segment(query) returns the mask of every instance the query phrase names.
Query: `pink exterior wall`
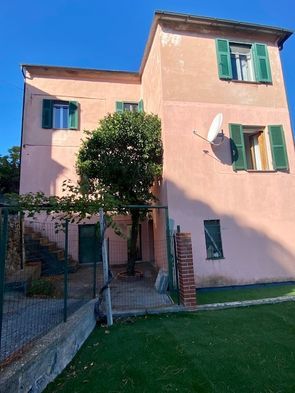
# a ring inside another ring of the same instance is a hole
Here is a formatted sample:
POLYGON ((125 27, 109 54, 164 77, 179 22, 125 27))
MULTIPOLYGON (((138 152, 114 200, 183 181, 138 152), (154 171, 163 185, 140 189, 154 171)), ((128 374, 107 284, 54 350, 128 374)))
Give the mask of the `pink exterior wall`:
MULTIPOLYGON (((188 31, 177 32, 170 27, 164 26, 161 38, 162 77, 163 83, 163 109, 165 152, 164 178, 167 185, 168 202, 170 217, 181 227, 181 231, 192 233, 196 286, 208 286, 286 280, 295 279, 295 215, 294 202, 295 182, 294 173, 295 169, 293 139, 291 130, 278 48, 268 44, 273 81, 272 85, 223 81, 219 79, 216 58, 215 38, 223 37, 221 33, 203 34, 188 31), (273 124, 282 124, 284 129, 291 173, 275 172, 233 172, 229 142, 229 123, 266 126, 273 124), (206 260, 204 225, 203 220, 220 219, 224 258, 220 260, 206 260), (220 111, 224 116, 223 127, 225 142, 219 147, 213 147, 208 143, 193 134, 193 129, 206 138, 208 129, 213 118, 220 111)), ((247 42, 264 42, 262 36, 252 37, 231 35, 225 38, 247 42)))
POLYGON ((83 130, 91 130, 96 128, 99 120, 103 118, 108 112, 115 112, 115 101, 133 101, 138 102, 140 98, 140 84, 123 80, 102 80, 78 76, 72 77, 62 74, 49 77, 44 71, 44 74, 27 78, 26 99, 25 105, 21 176, 20 193, 43 191, 47 194, 62 195, 62 182, 66 179, 77 180, 75 168, 76 155, 83 137, 83 130), (41 125, 42 99, 54 99, 78 101, 80 106, 80 122, 78 130, 59 130, 43 129, 41 125))
MULTIPOLYGON (((156 114, 162 119, 162 131, 165 127, 163 117, 163 91, 162 70, 161 47, 161 43, 160 39, 162 32, 161 26, 158 24, 154 38, 151 44, 151 48, 142 74, 142 94, 144 102, 145 111, 156 114)), ((166 230, 165 211, 161 209, 152 211, 153 220, 154 242, 155 262, 158 267, 167 268, 166 237, 166 230)), ((158 199, 157 204, 163 205, 167 205, 167 196, 165 179, 164 178, 154 183, 153 192, 158 199)), ((162 132, 163 144, 165 144, 165 134, 162 132)), ((166 164, 165 149, 164 151, 164 165, 166 164)))
MULTIPOLYGON (((295 279, 295 211, 294 206, 295 174, 294 147, 278 48, 270 38, 259 33, 233 32, 201 28, 196 25, 159 22, 155 27, 140 75, 136 77, 109 76, 102 72, 98 77, 94 72, 82 76, 78 73, 70 77, 67 73, 46 71, 27 80, 26 105, 24 123, 21 187, 21 193, 41 190, 49 194, 60 194, 62 181, 66 178, 76 179, 74 164, 83 129, 93 129, 104 115, 115 110, 115 101, 138 101, 143 98, 146 111, 158 114, 162 121, 162 135, 164 147, 164 159, 163 178, 155 183, 154 190, 161 204, 168 204, 170 217, 181 230, 192 234, 192 240, 196 286, 205 286, 273 281, 295 279), (288 153, 290 172, 234 172, 232 168, 229 141, 229 123, 235 123, 265 127, 272 124, 281 124, 284 129, 288 153), (238 42, 262 42, 268 45, 273 84, 269 85, 264 84, 223 81, 219 79, 217 65, 215 39, 223 37, 238 42), (45 130, 41 128, 41 108, 42 98, 51 98, 80 101, 80 131, 45 130), (203 220, 220 219, 224 260, 206 260, 206 250, 203 220), (213 147, 193 134, 193 129, 206 138, 208 128, 214 116, 218 111, 224 114, 223 127, 225 142, 219 147, 213 147)), ((153 211, 155 261, 161 267, 166 261, 165 233, 165 220, 163 211, 153 211)), ((126 250, 121 253, 122 259, 126 254, 126 250)))

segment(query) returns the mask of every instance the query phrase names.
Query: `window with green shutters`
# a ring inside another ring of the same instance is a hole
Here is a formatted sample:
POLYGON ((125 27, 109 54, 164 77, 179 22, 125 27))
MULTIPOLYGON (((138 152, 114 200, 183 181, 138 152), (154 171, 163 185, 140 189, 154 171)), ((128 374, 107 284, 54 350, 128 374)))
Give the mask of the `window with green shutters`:
POLYGON ((137 112, 143 112, 144 110, 143 100, 138 101, 140 102, 131 102, 117 101, 116 104, 116 112, 122 112, 126 111, 137 112))
POLYGON ((49 129, 66 129, 77 130, 79 127, 79 103, 75 101, 65 101, 44 99, 42 105, 42 128, 49 129))
POLYGON ((235 80, 249 82, 272 83, 271 72, 267 46, 265 44, 255 43, 240 43, 234 42, 224 39, 216 39, 216 45, 218 69, 220 79, 235 80))
POLYGON ((44 99, 42 103, 42 128, 49 129, 53 128, 52 127, 53 109, 53 100, 44 99))
POLYGON ((217 55, 218 67, 219 75, 220 79, 232 79, 232 72, 230 55, 230 51, 229 44, 228 40, 218 39, 216 41, 217 55))
POLYGON ((275 170, 287 170, 289 169, 287 153, 284 134, 283 127, 280 125, 272 125, 268 126, 272 156, 273 162, 273 166, 275 170))
POLYGON ((253 52, 256 76, 256 80, 260 82, 270 83, 272 82, 270 66, 267 47, 266 45, 262 44, 255 43, 252 48, 253 52))
POLYGON ((206 244, 207 259, 222 259, 224 258, 222 245, 221 234, 220 224, 220 220, 205 220, 204 223, 205 240, 206 244))
POLYGON ((268 133, 266 132, 267 128, 260 126, 247 126, 239 124, 229 124, 230 136, 230 144, 233 168, 235 171, 244 170, 251 171, 288 170, 289 170, 287 153, 283 128, 281 125, 272 125, 268 126, 268 133))
POLYGON ((236 170, 243 170, 247 169, 246 156, 244 138, 242 125, 238 124, 231 124, 229 125, 230 131, 230 138, 231 136, 230 143, 231 150, 233 169, 236 170))

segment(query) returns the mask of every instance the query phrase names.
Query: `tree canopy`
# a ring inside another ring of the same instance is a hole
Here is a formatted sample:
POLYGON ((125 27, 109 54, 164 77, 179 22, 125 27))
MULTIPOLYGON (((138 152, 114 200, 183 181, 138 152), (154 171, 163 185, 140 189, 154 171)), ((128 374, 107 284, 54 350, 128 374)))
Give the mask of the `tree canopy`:
MULTIPOLYGON (((142 112, 121 112, 107 115, 99 124, 98 128, 91 132, 87 132, 88 136, 84 142, 78 154, 77 169, 82 179, 86 179, 89 185, 101 190, 111 197, 118 207, 126 205, 146 205, 156 199, 151 190, 155 178, 162 174, 163 149, 161 138, 161 124, 159 118, 155 115, 142 112)), ((132 221, 129 258, 127 266, 127 273, 132 276, 135 272, 136 248, 140 215, 140 210, 131 208, 129 211, 131 215, 132 221)))
POLYGON ((163 151, 161 137, 161 124, 159 118, 155 115, 138 112, 124 112, 118 113, 110 114, 100 121, 99 127, 95 130, 87 133, 88 135, 81 148, 78 155, 77 168, 80 175, 96 185, 117 200, 118 205, 139 204, 146 204, 151 202, 155 198, 151 191, 151 187, 156 177, 161 175, 162 171, 162 163, 163 151))
POLYGON ((3 156, 0 155, 0 194, 14 193, 18 193, 19 189, 19 183, 20 161, 20 147, 14 146, 8 150, 8 154, 3 156))

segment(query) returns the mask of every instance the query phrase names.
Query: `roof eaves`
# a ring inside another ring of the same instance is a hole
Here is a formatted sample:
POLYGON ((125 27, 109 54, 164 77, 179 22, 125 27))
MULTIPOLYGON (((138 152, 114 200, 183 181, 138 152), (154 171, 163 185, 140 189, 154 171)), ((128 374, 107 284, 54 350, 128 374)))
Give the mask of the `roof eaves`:
POLYGON ((279 35, 277 42, 278 46, 282 49, 283 43, 293 34, 293 30, 272 26, 252 23, 233 20, 224 19, 211 17, 200 16, 178 13, 163 11, 156 11, 155 16, 159 20, 176 21, 190 23, 199 23, 206 24, 211 26, 228 27, 237 28, 243 30, 253 31, 258 31, 270 34, 279 35))
POLYGON ((139 73, 134 71, 109 70, 102 69, 84 68, 65 66, 46 65, 42 64, 22 64, 20 65, 22 69, 45 69, 58 71, 79 72, 83 72, 104 73, 116 75, 124 75, 128 76, 128 75, 136 77, 139 77, 139 73))

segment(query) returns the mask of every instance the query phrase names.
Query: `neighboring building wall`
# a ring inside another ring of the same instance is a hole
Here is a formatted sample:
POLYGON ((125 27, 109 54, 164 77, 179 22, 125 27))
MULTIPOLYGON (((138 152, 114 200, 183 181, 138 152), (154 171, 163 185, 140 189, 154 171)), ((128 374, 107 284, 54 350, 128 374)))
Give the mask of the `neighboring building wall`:
MULTIPOLYGON (((164 26, 161 41, 161 48, 164 107, 163 111, 166 159, 164 175, 167 183, 168 202, 170 215, 183 231, 192 233, 193 251, 197 286, 208 286, 295 279, 295 245, 294 241, 295 225, 294 193, 295 189, 294 173, 295 169, 293 141, 278 49, 268 42, 273 84, 271 85, 225 81, 220 80, 218 74, 215 43, 215 38, 222 36, 222 32, 200 33, 173 30, 164 26), (229 141, 229 123, 237 123, 245 125, 261 125, 282 124, 284 128, 290 168, 290 173, 278 172, 233 172, 229 141), (204 225, 203 220, 220 219, 224 258, 220 260, 206 260, 204 225), (213 147, 208 143, 193 134, 194 129, 205 138, 212 119, 220 111, 224 116, 223 127, 225 142, 219 147, 213 147)), ((251 37, 234 35, 233 40, 265 41, 262 36, 251 37)))
POLYGON ((115 111, 115 101, 140 101, 140 84, 133 81, 129 82, 126 77, 122 80, 107 76, 94 78, 93 76, 82 76, 77 73, 70 76, 60 71, 59 76, 44 72, 40 75, 27 77, 26 97, 24 117, 24 123, 20 193, 43 191, 46 195, 62 195, 62 182, 66 179, 71 179, 74 183, 77 179, 75 164, 78 152, 83 136, 83 130, 92 130, 97 128, 99 120, 107 114, 115 111), (70 100, 79 102, 80 121, 78 130, 42 129, 42 99, 70 100))

